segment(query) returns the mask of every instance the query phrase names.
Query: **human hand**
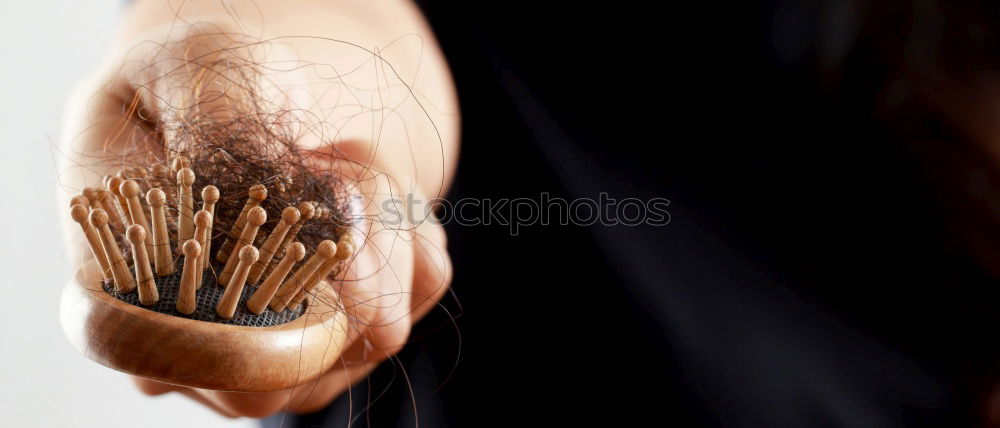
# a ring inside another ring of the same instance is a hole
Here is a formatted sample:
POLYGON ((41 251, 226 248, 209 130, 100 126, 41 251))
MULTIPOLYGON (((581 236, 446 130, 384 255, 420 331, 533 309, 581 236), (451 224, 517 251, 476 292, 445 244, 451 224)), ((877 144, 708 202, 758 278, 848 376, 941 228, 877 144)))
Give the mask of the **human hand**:
MULTIPOLYGON (((359 246, 343 278, 341 297, 349 318, 348 337, 341 358, 331 370, 316 379, 286 390, 263 393, 244 393, 196 389, 135 378, 139 390, 152 396, 176 391, 229 417, 263 417, 281 411, 307 412, 320 409, 405 345, 412 325, 429 312, 449 288, 451 270, 443 228, 430 217, 416 218, 408 212, 393 223, 383 221, 386 208, 406 211, 396 200, 404 200, 406 192, 426 201, 426 192, 441 192, 448 181, 457 143, 454 139, 413 126, 405 137, 387 132, 378 137, 382 141, 406 141, 409 145, 429 144, 417 153, 439 153, 436 163, 414 158, 410 147, 351 135, 332 142, 304 132, 299 141, 319 170, 335 173, 354 183, 363 220, 351 231, 359 246), (424 165, 423 180, 417 178, 413 164, 424 165)), ((242 71, 212 69, 204 64, 217 64, 221 54, 256 58, 245 64, 265 74, 269 69, 263 64, 286 60, 295 53, 309 52, 309 46, 284 45, 259 52, 257 46, 221 51, 219 43, 230 43, 235 30, 215 30, 185 35, 175 44, 142 44, 123 50, 122 56, 84 82, 70 100, 67 116, 63 185, 71 190, 94 185, 124 150, 160 150, 172 136, 169 132, 149 132, 168 128, 172 112, 199 108, 207 119, 223 123, 243 113, 248 96, 294 121, 316 116, 316 107, 302 107, 302 73, 296 70, 252 82, 239 80, 242 71), (217 79, 200 80, 199 68, 209 69, 217 79)), ((321 111, 325 95, 308 93, 303 96, 321 111)), ((457 128, 457 117, 444 120, 453 128, 457 128)), ((446 72, 441 86, 450 89, 446 72)), ((69 244, 77 250, 82 246, 76 242, 69 244)))

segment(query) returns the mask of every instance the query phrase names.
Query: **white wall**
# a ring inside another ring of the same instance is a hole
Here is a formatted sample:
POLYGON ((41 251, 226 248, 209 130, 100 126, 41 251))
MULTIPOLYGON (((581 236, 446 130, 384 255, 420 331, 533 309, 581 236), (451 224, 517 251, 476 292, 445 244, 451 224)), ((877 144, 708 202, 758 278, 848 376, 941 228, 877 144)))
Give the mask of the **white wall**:
POLYGON ((89 361, 72 349, 62 334, 58 321, 58 300, 61 288, 70 275, 61 241, 55 205, 56 149, 64 100, 76 80, 102 57, 124 0, 70 0, 0 1, 0 101, 4 106, 0 119, 0 256, 0 350, 0 425, 10 427, 114 427, 123 426, 168 427, 255 426, 255 420, 227 420, 178 395, 148 398, 135 391, 126 376, 89 361))

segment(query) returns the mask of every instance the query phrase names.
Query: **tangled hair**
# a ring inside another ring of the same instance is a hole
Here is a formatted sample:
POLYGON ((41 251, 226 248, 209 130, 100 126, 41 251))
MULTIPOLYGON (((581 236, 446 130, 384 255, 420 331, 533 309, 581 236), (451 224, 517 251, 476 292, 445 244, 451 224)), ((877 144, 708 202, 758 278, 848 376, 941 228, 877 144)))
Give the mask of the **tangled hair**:
MULTIPOLYGON (((196 173, 195 190, 210 185, 215 185, 223 196, 216 205, 217 230, 228 230, 240 213, 251 187, 258 184, 266 186, 269 196, 260 204, 266 210, 271 223, 278 221, 284 208, 308 201, 317 203, 320 212, 299 231, 298 239, 308 248, 315 248, 323 239, 337 241, 351 223, 349 194, 341 177, 324 170, 310 167, 308 158, 293 140, 285 138, 278 132, 281 128, 275 124, 254 119, 240 118, 225 123, 189 122, 179 129, 178 142, 184 143, 177 152, 191 161, 191 167, 196 173)), ((217 233, 216 239, 226 237, 217 233)), ((258 234, 260 240, 264 234, 258 234)))
MULTIPOLYGON (((122 148, 110 167, 122 177, 136 180, 146 188, 159 187, 166 192, 170 201, 176 200, 178 169, 188 166, 195 172, 194 197, 204 186, 215 185, 222 195, 216 206, 213 247, 218 250, 241 211, 251 187, 258 184, 266 186, 269 196, 260 205, 267 211, 269 222, 262 227, 266 231, 279 221, 284 208, 310 201, 317 208, 316 215, 301 228, 296 238, 311 250, 323 240, 337 241, 355 222, 351 208, 352 194, 344 177, 313 151, 303 147, 302 140, 321 127, 310 124, 308 120, 314 117, 293 106, 290 99, 275 82, 275 75, 296 70, 276 70, 261 58, 273 55, 274 46, 237 33, 201 31, 177 41, 161 45, 151 55, 126 64, 122 70, 134 91, 126 103, 122 129, 128 126, 141 130, 140 136, 120 133, 109 136, 104 148, 114 145, 122 148)), ((267 233, 258 233, 257 242, 261 244, 267 233)), ((176 204, 167 204, 176 216, 176 204)), ((171 228, 176 229, 176 222, 169 222, 171 228)))

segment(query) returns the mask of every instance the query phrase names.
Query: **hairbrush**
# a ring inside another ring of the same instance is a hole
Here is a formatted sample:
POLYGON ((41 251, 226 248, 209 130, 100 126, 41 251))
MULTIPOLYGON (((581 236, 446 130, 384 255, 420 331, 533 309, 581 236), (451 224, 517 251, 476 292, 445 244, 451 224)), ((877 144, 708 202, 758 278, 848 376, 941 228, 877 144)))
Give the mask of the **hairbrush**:
POLYGON ((297 238, 303 227, 329 217, 331 208, 312 201, 291 202, 295 197, 268 198, 268 192, 286 193, 289 177, 234 190, 205 184, 195 198, 196 175, 190 160, 183 156, 151 167, 131 167, 105 177, 101 188, 88 188, 71 200, 71 216, 79 225, 93 258, 81 266, 64 289, 61 300, 61 324, 71 343, 87 357, 110 368, 141 377, 177 385, 228 391, 259 392, 289 388, 317 378, 337 361, 347 336, 347 317, 336 290, 335 280, 348 264, 356 246, 348 233, 307 246, 297 238), (226 218, 216 210, 223 197, 244 202, 236 218, 226 218), (269 220, 264 204, 278 216, 269 220))

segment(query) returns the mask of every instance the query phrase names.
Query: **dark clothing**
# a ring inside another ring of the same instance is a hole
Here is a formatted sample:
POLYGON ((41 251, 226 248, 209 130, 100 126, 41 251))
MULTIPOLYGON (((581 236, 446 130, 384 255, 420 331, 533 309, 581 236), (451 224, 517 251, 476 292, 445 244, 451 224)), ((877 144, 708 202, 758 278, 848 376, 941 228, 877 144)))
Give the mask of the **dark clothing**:
POLYGON ((454 295, 416 327, 412 341, 397 359, 316 415, 271 417, 264 425, 341 427, 353 420, 356 426, 397 427, 488 426, 851 426, 978 425, 998 348, 991 341, 998 292, 993 281, 948 235, 942 202, 930 188, 925 162, 908 149, 910 139, 950 138, 929 125, 905 136, 876 109, 888 97, 901 97, 899 109, 906 108, 907 89, 892 89, 893 70, 872 41, 882 34, 907 33, 917 24, 875 29, 858 17, 856 2, 832 2, 804 7, 793 2, 734 7, 661 5, 659 12, 629 4, 578 2, 559 7, 531 2, 427 2, 423 6, 454 71, 463 117, 462 152, 451 198, 600 198, 668 198, 670 222, 665 226, 525 226, 513 237, 507 225, 447 226, 455 269, 454 295))

